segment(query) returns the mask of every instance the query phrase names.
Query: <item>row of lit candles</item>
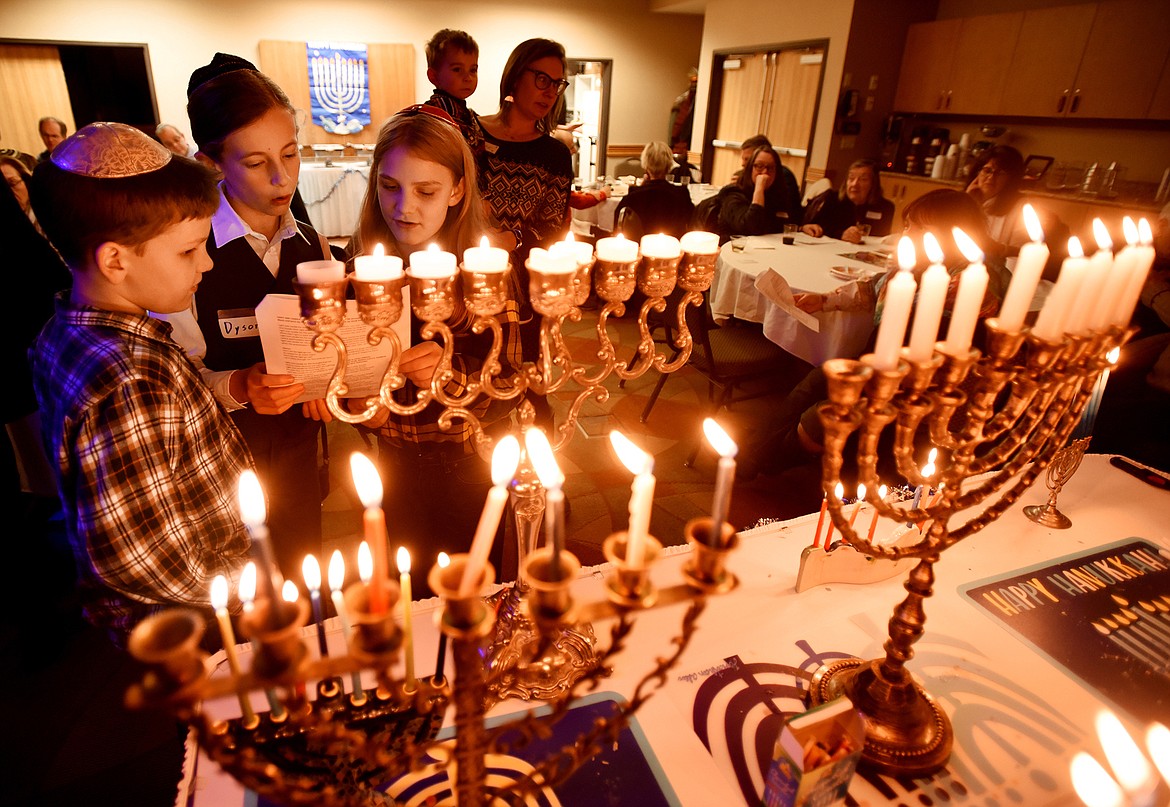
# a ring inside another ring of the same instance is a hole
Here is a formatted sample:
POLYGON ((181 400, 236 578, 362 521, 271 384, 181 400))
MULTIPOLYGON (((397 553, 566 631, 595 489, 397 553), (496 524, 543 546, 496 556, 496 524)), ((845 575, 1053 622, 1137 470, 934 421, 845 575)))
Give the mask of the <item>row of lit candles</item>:
MULTIPOLYGON (((1077 238, 1071 238, 1060 273, 1031 330, 1035 337, 1055 343, 1068 334, 1083 334, 1128 325, 1155 256, 1150 226, 1144 217, 1137 225, 1127 216, 1122 223, 1127 244, 1115 257, 1110 236, 1099 218, 1093 224, 1098 250, 1087 259, 1077 238)), ((912 240, 904 236, 896 246, 899 269, 889 281, 874 351, 869 361, 876 370, 895 371, 901 354, 912 307, 915 314, 906 353, 910 362, 927 363, 934 350, 950 280, 937 239, 930 232, 923 235, 923 246, 930 264, 917 282, 912 273, 917 260, 912 240)), ((954 357, 968 353, 989 280, 982 251, 960 228, 951 231, 969 265, 962 271, 942 352, 954 357)), ((1021 248, 1004 301, 996 318, 1000 330, 1017 334, 1022 328, 1049 254, 1036 212, 1025 204, 1023 216, 1031 241, 1021 248)))
MULTIPOLYGON (((534 248, 528 258, 531 267, 547 273, 571 273, 594 259, 627 264, 642 258, 678 259, 685 252, 692 254, 715 254, 719 247, 717 234, 700 231, 685 233, 681 239, 665 234, 647 234, 638 243, 620 235, 599 239, 595 246, 575 240, 571 233, 562 241, 551 244, 548 249, 534 248)), ((355 257, 354 278, 360 281, 387 282, 401 279, 406 274, 420 278, 450 278, 456 273, 457 255, 442 250, 435 244, 408 256, 405 273, 403 258, 386 254, 383 245, 376 244, 372 254, 355 257)), ((468 271, 497 273, 506 271, 510 265, 508 252, 490 245, 485 235, 479 246, 466 249, 463 254, 463 268, 468 271)), ((297 280, 303 283, 335 282, 346 279, 344 263, 332 260, 301 262, 297 268, 297 280)))

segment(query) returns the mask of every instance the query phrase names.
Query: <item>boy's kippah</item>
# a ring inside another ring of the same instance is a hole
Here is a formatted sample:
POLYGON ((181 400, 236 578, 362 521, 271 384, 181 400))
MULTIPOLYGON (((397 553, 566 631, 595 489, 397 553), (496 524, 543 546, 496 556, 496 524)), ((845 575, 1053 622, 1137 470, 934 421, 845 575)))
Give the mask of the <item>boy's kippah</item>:
POLYGON ((125 178, 153 172, 166 166, 173 156, 167 148, 141 131, 129 125, 113 122, 97 122, 85 126, 61 143, 53 150, 50 159, 58 168, 71 173, 94 178, 125 178))
POLYGON ((258 71, 257 67, 249 61, 234 55, 217 52, 210 63, 196 69, 191 75, 187 90, 188 100, 198 86, 227 73, 239 70, 247 70, 258 71))

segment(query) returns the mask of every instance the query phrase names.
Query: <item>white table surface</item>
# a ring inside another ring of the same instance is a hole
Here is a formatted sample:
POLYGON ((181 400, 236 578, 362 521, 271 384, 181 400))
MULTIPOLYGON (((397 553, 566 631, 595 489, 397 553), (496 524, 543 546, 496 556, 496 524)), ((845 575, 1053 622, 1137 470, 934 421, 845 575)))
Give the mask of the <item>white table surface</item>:
MULTIPOLYGON (((623 183, 617 183, 616 187, 620 186, 627 189, 623 191, 618 191, 621 195, 612 194, 606 199, 594 206, 589 208, 572 210, 572 217, 575 222, 580 222, 587 225, 593 225, 607 232, 613 232, 616 225, 616 211, 624 196, 628 194, 628 187, 623 183)), ((691 197, 692 203, 697 205, 700 201, 718 193, 719 188, 712 185, 696 183, 691 183, 687 187, 691 197)))
POLYGON ((768 300, 755 286, 757 277, 770 267, 786 279, 793 292, 813 292, 826 294, 850 282, 830 274, 831 267, 842 266, 872 274, 882 271, 871 264, 846 258, 845 254, 861 251, 889 250, 877 238, 867 239, 866 245, 857 245, 827 237, 815 238, 802 233, 796 235, 794 245, 784 245, 780 234, 738 238, 723 245, 720 251, 715 276, 709 297, 712 313, 717 320, 733 317, 750 322, 763 323, 765 336, 791 353, 815 365, 836 357, 855 357, 860 354, 873 328, 873 312, 847 311, 818 312, 815 316, 820 323, 819 333, 805 327, 768 300))
POLYGON ((319 233, 328 237, 349 236, 354 232, 368 183, 370 166, 363 161, 336 162, 330 166, 320 163, 302 163, 298 185, 312 224, 319 233))
MULTIPOLYGON (((1078 805, 1070 784, 1067 765, 1076 751, 1086 750, 1101 758, 1093 726, 1094 715, 1106 704, 1101 696, 991 618, 961 592, 963 586, 1134 538, 1150 540, 1170 559, 1170 496, 1110 466, 1107 456, 1089 455, 1060 494, 1058 507, 1074 521, 1071 530, 1052 530, 1025 519, 1020 507, 1046 501, 1043 478, 993 524, 945 551, 935 568, 934 594, 925 604, 926 628, 907 667, 945 709, 956 730, 955 749, 945 772, 918 781, 855 777, 849 791, 856 804, 1078 805)), ((904 597, 903 574, 869 585, 832 584, 796 593, 794 588, 801 551, 810 543, 818 515, 810 515, 746 531, 727 565, 741 581, 733 593, 709 599, 692 642, 662 688, 639 713, 638 723, 680 806, 744 805, 722 728, 728 694, 710 719, 711 750, 704 747, 693 730, 695 695, 705 680, 734 656, 743 664, 777 665, 799 671, 797 675, 760 672, 760 683, 784 690, 813 671, 817 658, 880 657, 892 608, 904 597)), ((629 695, 656 655, 666 655, 680 622, 681 604, 640 613, 627 647, 601 689, 629 695)), ((193 789, 191 805, 249 805, 243 789, 206 758, 189 748, 185 786, 193 789)), ((420 675, 429 672, 438 644, 433 618, 438 600, 414 602, 416 649, 420 675)), ((801 707, 792 697, 775 694, 771 704, 749 702, 742 737, 753 748, 755 727, 773 711, 798 712, 801 707)), ((676 583, 690 549, 674 546, 655 564, 651 576, 660 587, 676 583)), ((607 566, 587 568, 572 589, 579 602, 599 599, 607 566)), ((239 715, 233 698, 207 705, 213 714, 239 715)), ((327 621, 331 649, 342 650, 339 625, 327 621)), ((1119 715, 1136 737, 1146 716, 1119 715)), ((753 757, 746 764, 762 790, 762 777, 753 757)), ((249 648, 240 646, 242 665, 250 665, 249 648)), ((606 623, 595 624, 598 637, 609 637, 606 623)), ((304 633, 311 653, 317 650, 311 630, 304 633)), ((254 693, 255 708, 264 709, 262 695, 254 693)), ((877 536, 894 525, 881 521, 877 536)), ((185 788, 176 803, 187 805, 185 788)))

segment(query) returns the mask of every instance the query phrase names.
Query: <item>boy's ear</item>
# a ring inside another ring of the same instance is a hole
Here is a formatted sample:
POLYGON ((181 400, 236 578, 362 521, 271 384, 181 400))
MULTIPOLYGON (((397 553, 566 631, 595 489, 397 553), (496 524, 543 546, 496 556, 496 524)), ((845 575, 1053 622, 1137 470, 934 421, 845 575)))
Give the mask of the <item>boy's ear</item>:
POLYGON ((112 241, 108 241, 100 244, 94 251, 94 267, 110 285, 119 285, 125 280, 127 267, 124 259, 130 248, 112 241))
POLYGON ((201 151, 197 151, 194 157, 196 160, 206 167, 218 173, 222 173, 218 164, 208 155, 201 151))
POLYGON ((454 186, 447 206, 452 207, 458 204, 463 200, 465 193, 465 180, 462 177, 454 186))
POLYGON ((436 73, 433 68, 428 67, 426 73, 428 81, 433 85, 437 87, 436 77, 436 73))

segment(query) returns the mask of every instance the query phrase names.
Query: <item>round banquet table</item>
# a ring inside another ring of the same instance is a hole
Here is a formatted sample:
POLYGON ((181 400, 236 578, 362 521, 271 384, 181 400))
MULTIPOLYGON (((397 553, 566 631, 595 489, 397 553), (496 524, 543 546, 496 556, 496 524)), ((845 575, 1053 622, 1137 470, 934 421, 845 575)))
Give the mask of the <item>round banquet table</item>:
POLYGON ((873 328, 873 313, 866 311, 822 311, 814 315, 820 324, 819 332, 812 331, 766 297, 756 286, 756 280, 767 269, 772 268, 787 281, 793 293, 810 292, 825 294, 851 282, 831 272, 833 267, 845 267, 864 276, 884 271, 871 263, 845 256, 863 252, 874 253, 885 250, 878 239, 868 239, 867 244, 857 245, 834 239, 797 234, 793 245, 784 245, 780 234, 735 238, 721 248, 709 299, 712 313, 717 321, 733 318, 762 324, 765 336, 792 354, 814 365, 836 357, 856 358, 865 347, 873 328))
POLYGON ((331 165, 316 163, 302 163, 298 185, 313 226, 319 233, 328 237, 349 236, 354 232, 363 198, 368 184, 370 166, 364 162, 338 162, 331 165))
MULTIPOLYGON (((628 192, 628 186, 620 182, 613 185, 614 191, 609 197, 598 204, 588 208, 571 210, 574 222, 596 226, 600 231, 613 232, 616 226, 616 211, 622 200, 628 192)), ((697 183, 692 183, 687 186, 693 204, 697 205, 701 201, 718 193, 719 188, 712 185, 697 183)))

